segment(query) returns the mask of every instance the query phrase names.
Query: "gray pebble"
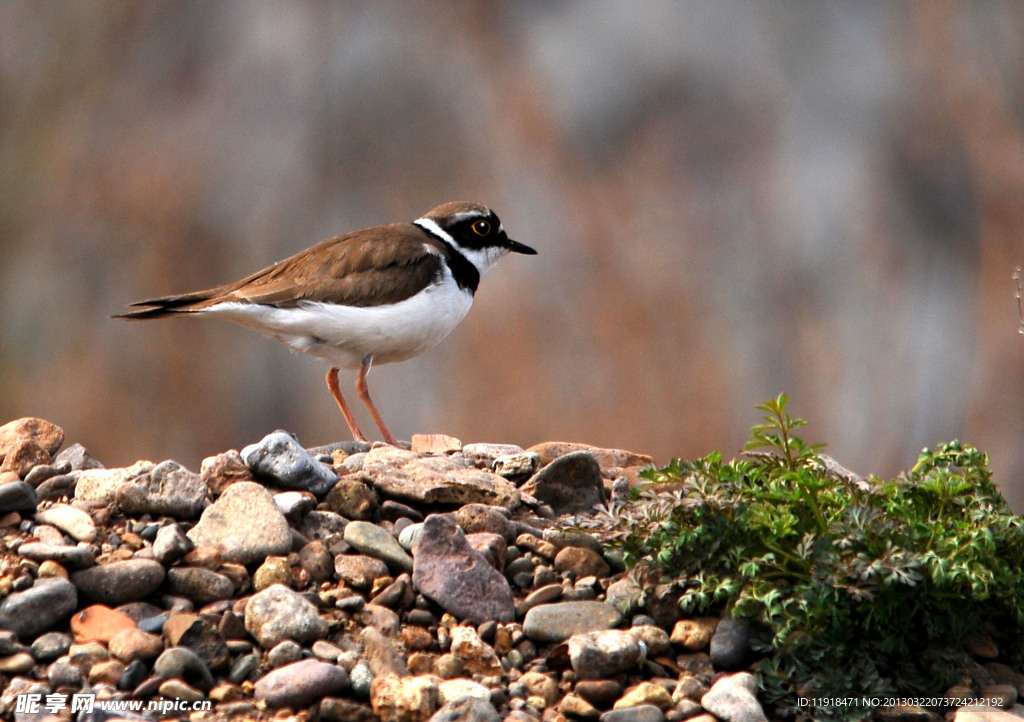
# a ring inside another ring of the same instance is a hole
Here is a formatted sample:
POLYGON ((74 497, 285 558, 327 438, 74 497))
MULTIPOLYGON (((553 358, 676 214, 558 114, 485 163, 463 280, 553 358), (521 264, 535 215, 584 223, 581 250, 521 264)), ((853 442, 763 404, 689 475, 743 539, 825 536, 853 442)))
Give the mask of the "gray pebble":
POLYGON ((294 436, 284 431, 278 430, 268 435, 259 442, 245 447, 241 451, 242 459, 256 475, 271 479, 282 488, 309 491, 321 498, 338 481, 338 477, 331 468, 320 462, 300 445, 294 436))
POLYGON ((28 640, 64 621, 78 606, 78 594, 74 585, 66 579, 58 577, 37 580, 31 588, 9 594, 0 604, 0 627, 14 631, 21 639, 28 640))
POLYGON ((204 691, 208 691, 212 688, 214 681, 209 669, 199 656, 189 649, 184 647, 172 647, 165 650, 157 659, 153 666, 154 673, 167 678, 178 678, 204 691))

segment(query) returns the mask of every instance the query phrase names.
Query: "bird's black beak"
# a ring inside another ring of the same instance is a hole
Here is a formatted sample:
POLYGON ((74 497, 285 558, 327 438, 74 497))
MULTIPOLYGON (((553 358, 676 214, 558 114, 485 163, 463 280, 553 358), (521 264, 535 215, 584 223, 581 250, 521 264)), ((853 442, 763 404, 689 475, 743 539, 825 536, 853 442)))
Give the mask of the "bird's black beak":
POLYGON ((510 251, 527 255, 536 255, 537 251, 531 247, 511 239, 507 239, 505 245, 510 251))

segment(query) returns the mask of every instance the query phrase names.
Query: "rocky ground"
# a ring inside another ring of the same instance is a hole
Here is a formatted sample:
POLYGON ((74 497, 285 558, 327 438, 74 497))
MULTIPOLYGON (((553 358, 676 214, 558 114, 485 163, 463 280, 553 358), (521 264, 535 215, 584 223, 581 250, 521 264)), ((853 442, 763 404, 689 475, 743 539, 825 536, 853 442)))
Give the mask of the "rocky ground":
POLYGON ((162 716, 196 719, 272 719, 554 722, 558 720, 740 722, 764 720, 745 627, 717 618, 680 619, 678 608, 644 607, 620 560, 589 536, 566 530, 565 521, 625 492, 648 456, 555 441, 528 449, 498 444, 466 444, 441 436, 414 437, 410 449, 350 442, 306 450, 288 433, 277 432, 248 447, 207 458, 197 474, 172 461, 105 469, 77 443, 64 448, 63 431, 44 420, 23 418, 0 427, 0 715, 3 719, 157 719, 158 711, 108 712, 107 702, 167 700, 177 705, 162 716), (94 693, 93 711, 71 711, 73 699, 94 693))

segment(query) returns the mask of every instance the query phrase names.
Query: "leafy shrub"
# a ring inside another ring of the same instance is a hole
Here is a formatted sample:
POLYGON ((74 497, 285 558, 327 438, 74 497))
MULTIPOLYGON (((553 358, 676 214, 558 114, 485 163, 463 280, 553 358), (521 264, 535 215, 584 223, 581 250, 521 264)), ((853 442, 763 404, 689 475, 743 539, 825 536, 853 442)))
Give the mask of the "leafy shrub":
POLYGON ((797 703, 801 698, 910 696, 940 693, 963 678, 970 644, 985 632, 1003 639, 1003 649, 1024 649, 1024 526, 993 485, 985 453, 954 441, 934 451, 924 449, 913 469, 891 480, 847 478, 830 470, 830 461, 792 432, 806 423, 786 414, 787 397, 783 395, 759 405, 766 423, 754 427, 745 455, 725 463, 717 452, 693 461, 674 460, 667 467, 641 472, 648 483, 631 500, 579 524, 619 550, 652 594, 674 592, 685 613, 720 611, 754 624, 760 633, 762 699, 779 717, 799 714, 817 719, 863 717, 864 707, 807 707, 797 703))

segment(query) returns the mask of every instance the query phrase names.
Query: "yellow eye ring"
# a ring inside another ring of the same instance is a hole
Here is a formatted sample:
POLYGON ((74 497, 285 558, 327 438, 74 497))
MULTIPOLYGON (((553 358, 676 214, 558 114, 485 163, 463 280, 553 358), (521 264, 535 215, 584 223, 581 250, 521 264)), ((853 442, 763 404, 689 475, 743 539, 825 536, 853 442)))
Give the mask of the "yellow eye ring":
POLYGON ((485 236, 489 234, 491 229, 491 226, 489 222, 485 220, 479 220, 474 222, 471 227, 474 233, 479 236, 485 236))

